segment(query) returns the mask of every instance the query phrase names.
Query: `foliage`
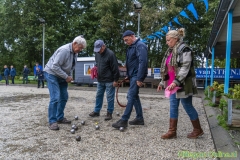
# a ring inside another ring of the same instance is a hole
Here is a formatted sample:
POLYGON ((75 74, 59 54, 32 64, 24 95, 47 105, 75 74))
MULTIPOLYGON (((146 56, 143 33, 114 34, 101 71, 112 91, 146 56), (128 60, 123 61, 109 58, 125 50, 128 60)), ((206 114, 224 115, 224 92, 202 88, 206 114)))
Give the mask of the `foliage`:
POLYGON ((220 100, 219 107, 222 111, 224 107, 227 107, 227 101, 225 99, 221 98, 220 100))
MULTIPOLYGON (((225 68, 226 66, 226 59, 224 58, 225 59, 217 57, 216 58, 215 60, 214 58, 214 67, 221 68, 225 68)), ((231 58, 230 63, 230 68, 240 68, 240 58, 231 58)), ((210 66, 212 63, 211 59, 208 60, 210 66)))
POLYGON ((222 114, 217 116, 218 122, 219 125, 226 129, 229 129, 229 126, 227 124, 228 116, 228 112, 227 101, 223 98, 221 98, 220 101, 219 107, 221 110, 222 114))
POLYGON ((216 106, 214 105, 216 104, 212 103, 211 99, 209 102, 209 106, 214 107, 216 106))
MULTIPOLYGON (((125 60, 125 52, 127 47, 123 42, 120 35, 127 29, 131 29, 136 33, 138 26, 138 14, 134 13, 133 1, 125 0, 87 0, 50 0, 5 0, 0 2, 0 15, 1 19, 0 24, 0 66, 13 64, 17 70, 19 76, 25 63, 31 69, 36 62, 42 63, 43 43, 43 25, 40 23, 39 18, 45 19, 45 63, 57 48, 64 44, 71 42, 77 35, 84 35, 87 41, 87 47, 79 56, 93 56, 93 44, 96 39, 103 39, 106 43, 106 45, 116 53, 117 58, 123 61, 125 60)), ((204 62, 204 54, 205 48, 215 15, 215 10, 219 3, 219 0, 209 1, 209 9, 207 13, 203 1, 194 1, 194 5, 199 15, 199 20, 192 22, 180 16, 179 21, 183 26, 172 24, 178 28, 185 27, 187 32, 185 40, 192 48, 195 52, 195 66, 203 66, 204 62)), ((159 30, 177 15, 193 0, 141 0, 143 7, 141 12, 140 31, 140 36, 143 38, 159 30)), ((148 46, 149 52, 148 56, 149 62, 148 67, 159 67, 164 53, 167 48, 165 38, 160 39, 149 40, 148 46)), ((192 20, 194 16, 188 11, 186 11, 192 20)))
POLYGON ((236 109, 240 109, 240 105, 238 105, 237 104, 236 109))
POLYGON ((240 84, 235 84, 233 88, 229 88, 228 92, 229 90, 228 94, 223 94, 230 99, 235 99, 240 100, 240 84))
POLYGON ((225 96, 230 99, 234 98, 233 97, 233 88, 229 88, 228 91, 228 93, 226 95, 224 92, 224 96, 225 96))
POLYGON ((233 99, 239 99, 240 101, 240 84, 235 84, 233 90, 233 99))
POLYGON ((209 92, 210 90, 209 94, 209 98, 212 98, 214 95, 214 91, 211 86, 210 88, 209 86, 209 92))
POLYGON ((208 97, 208 94, 209 86, 207 86, 204 91, 205 98, 206 97, 208 97))
POLYGON ((229 129, 229 125, 228 127, 227 122, 226 116, 220 115, 217 116, 218 122, 218 124, 227 130, 229 129))
POLYGON ((220 84, 216 81, 214 81, 214 82, 210 89, 212 91, 216 91, 215 96, 216 98, 220 98, 224 92, 224 84, 220 84))

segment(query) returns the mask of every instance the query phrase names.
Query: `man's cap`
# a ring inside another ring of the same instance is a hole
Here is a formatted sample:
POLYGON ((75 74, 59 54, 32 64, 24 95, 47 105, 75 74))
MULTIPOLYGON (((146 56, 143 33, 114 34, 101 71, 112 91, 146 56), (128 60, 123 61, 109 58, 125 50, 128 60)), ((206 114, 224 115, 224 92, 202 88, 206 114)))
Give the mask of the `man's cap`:
POLYGON ((136 34, 132 31, 130 30, 128 30, 124 32, 122 36, 123 39, 125 36, 135 35, 136 34))
POLYGON ((97 52, 98 53, 103 45, 104 45, 104 42, 101 40, 97 40, 96 42, 95 40, 94 47, 94 52, 97 52))

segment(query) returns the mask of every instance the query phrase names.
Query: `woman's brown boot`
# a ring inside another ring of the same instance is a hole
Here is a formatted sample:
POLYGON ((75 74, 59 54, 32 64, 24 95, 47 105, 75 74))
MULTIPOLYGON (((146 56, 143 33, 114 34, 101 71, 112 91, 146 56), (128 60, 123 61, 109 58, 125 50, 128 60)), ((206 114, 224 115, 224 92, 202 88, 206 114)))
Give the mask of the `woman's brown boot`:
POLYGON ((193 127, 194 128, 192 132, 187 135, 187 138, 194 139, 195 139, 204 134, 204 133, 201 127, 199 119, 195 119, 197 120, 191 120, 193 127))
POLYGON ((170 125, 168 132, 160 137, 163 139, 170 139, 178 137, 177 136, 176 129, 177 131, 177 125, 178 119, 174 119, 170 118, 170 120, 169 124, 170 122, 169 127, 170 125))

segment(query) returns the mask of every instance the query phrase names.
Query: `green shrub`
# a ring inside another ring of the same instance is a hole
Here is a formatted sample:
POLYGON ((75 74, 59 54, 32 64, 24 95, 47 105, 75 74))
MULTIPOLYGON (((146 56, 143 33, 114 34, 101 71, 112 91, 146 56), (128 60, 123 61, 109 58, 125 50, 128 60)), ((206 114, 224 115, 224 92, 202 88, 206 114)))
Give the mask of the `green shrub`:
POLYGON ((220 100, 219 107, 222 111, 224 107, 227 107, 227 101, 225 99, 221 98, 220 100))
POLYGON ((240 101, 240 84, 235 84, 233 90, 233 99, 239 99, 240 101))

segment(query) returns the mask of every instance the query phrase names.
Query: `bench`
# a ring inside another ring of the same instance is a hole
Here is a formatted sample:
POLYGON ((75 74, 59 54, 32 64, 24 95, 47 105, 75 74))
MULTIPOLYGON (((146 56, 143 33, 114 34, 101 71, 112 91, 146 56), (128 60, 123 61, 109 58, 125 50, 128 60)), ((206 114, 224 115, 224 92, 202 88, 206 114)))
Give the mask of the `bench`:
MULTIPOLYGON (((144 88, 148 87, 148 85, 152 88, 153 88, 157 87, 160 81, 159 79, 147 78, 143 81, 143 86, 144 88)), ((129 80, 126 81, 121 84, 121 88, 122 87, 129 85, 129 80)), ((119 84, 121 83, 123 79, 121 77, 118 81, 118 85, 119 84)))
POLYGON ((28 80, 33 80, 37 81, 38 79, 38 77, 32 76, 28 76, 28 80))
POLYGON ((160 81, 159 79, 147 78, 146 78, 143 83, 145 83, 144 87, 147 87, 149 84, 151 87, 152 88, 157 87, 160 81))
POLYGON ((96 79, 93 80, 89 77, 84 77, 86 78, 82 77, 78 77, 76 81, 72 81, 71 83, 76 85, 77 86, 88 85, 90 87, 96 86, 97 84, 97 83, 96 79))
MULTIPOLYGON (((37 81, 38 79, 38 77, 32 76, 28 76, 28 83, 31 81, 37 81)), ((19 77, 20 80, 23 80, 23 77, 19 77)))

